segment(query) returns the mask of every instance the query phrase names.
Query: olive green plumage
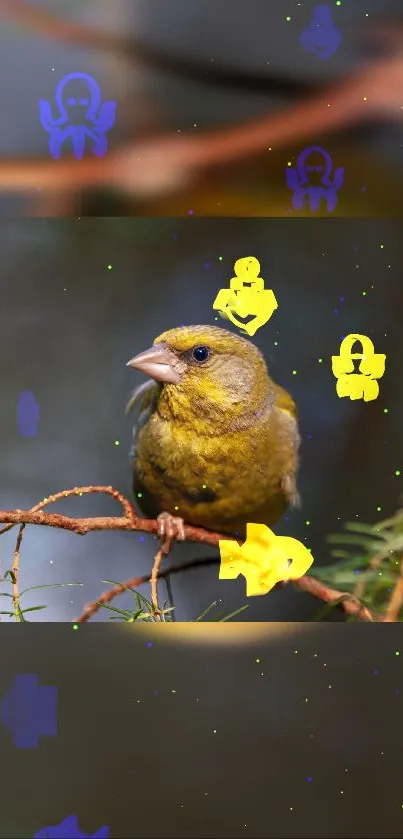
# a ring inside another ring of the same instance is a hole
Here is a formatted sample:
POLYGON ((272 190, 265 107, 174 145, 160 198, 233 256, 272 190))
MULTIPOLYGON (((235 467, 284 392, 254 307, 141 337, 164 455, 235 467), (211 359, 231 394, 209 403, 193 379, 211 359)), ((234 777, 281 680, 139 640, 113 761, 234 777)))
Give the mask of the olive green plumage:
POLYGON ((289 504, 298 504, 297 479, 299 439, 296 406, 291 396, 270 378, 264 358, 252 342, 223 329, 210 326, 190 326, 170 330, 159 336, 149 352, 161 356, 161 363, 141 361, 143 353, 128 364, 141 370, 152 369, 155 379, 136 390, 129 404, 130 409, 141 398, 139 419, 135 427, 132 465, 134 494, 142 510, 152 518, 164 511, 183 518, 187 523, 222 532, 244 534, 247 522, 257 522, 271 526, 277 522, 289 504))

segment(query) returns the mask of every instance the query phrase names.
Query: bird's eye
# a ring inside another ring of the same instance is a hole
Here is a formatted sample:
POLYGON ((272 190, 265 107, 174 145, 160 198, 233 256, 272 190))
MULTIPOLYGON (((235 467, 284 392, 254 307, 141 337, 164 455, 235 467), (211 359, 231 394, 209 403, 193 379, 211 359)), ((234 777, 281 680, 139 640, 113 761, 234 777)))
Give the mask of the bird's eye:
POLYGON ((209 358, 210 354, 208 347, 204 346, 196 346, 192 351, 192 358, 196 361, 200 363, 205 362, 209 358))

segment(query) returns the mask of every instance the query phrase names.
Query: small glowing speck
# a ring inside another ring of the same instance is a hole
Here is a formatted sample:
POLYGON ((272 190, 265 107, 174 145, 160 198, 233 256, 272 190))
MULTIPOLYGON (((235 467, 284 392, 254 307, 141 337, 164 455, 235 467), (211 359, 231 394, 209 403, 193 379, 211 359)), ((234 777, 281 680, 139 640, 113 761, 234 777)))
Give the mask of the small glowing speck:
POLYGON ((108 270, 112 270, 112 266, 113 267, 110 263, 107 267, 108 267, 108 270))
POLYGON ((174 508, 176 510, 176 512, 179 508, 176 504, 174 508))
POLYGON ((384 412, 385 414, 389 412, 389 409, 388 408, 384 408, 383 410, 383 414, 384 412))
POLYGON ((401 471, 399 470, 395 470, 395 476, 399 476, 401 475, 401 471))
POLYGON ((119 446, 120 445, 120 441, 116 440, 115 440, 114 444, 115 446, 119 446))
POLYGON ((309 526, 311 524, 310 520, 306 520, 305 523, 305 525, 309 526))
POLYGON ((295 368, 292 372, 293 375, 297 375, 297 371, 295 368))
POLYGON ((73 624, 73 630, 78 630, 79 626, 78 628, 78 624, 73 624))
POLYGON ((142 498, 142 495, 144 495, 140 492, 138 492, 137 495, 138 498, 142 498))

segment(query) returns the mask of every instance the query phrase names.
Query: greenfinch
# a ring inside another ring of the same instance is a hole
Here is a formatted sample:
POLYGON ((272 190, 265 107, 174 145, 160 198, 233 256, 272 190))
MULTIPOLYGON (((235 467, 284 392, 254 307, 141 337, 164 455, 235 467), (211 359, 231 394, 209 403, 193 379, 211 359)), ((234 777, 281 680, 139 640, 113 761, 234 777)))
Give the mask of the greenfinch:
POLYGON ((133 435, 132 461, 134 494, 143 512, 159 521, 159 534, 184 538, 183 522, 216 531, 245 537, 247 522, 261 523, 270 527, 278 521, 288 506, 299 504, 296 481, 300 440, 296 406, 291 396, 270 378, 263 355, 252 342, 221 328, 197 325, 175 328, 157 336, 152 347, 129 361, 127 365, 153 378, 135 390, 127 406, 127 412, 138 404, 139 414, 133 435))

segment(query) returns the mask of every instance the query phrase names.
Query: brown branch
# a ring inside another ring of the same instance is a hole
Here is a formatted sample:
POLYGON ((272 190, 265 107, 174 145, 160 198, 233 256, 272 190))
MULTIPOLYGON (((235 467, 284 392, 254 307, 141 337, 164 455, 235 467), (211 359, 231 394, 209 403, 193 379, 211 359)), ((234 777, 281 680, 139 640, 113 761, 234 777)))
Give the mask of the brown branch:
MULTIPOLYGON (((351 616, 355 616, 358 620, 366 622, 374 622, 379 619, 352 595, 328 587, 316 578, 309 576, 305 576, 292 581, 299 589, 327 603, 334 603, 342 608, 345 613, 351 616)), ((151 572, 128 580, 101 595, 97 600, 87 605, 76 623, 86 622, 104 605, 108 604, 117 596, 147 583, 151 581, 151 572)), ((158 573, 158 580, 170 575, 197 568, 220 563, 219 558, 210 557, 202 559, 198 559, 178 565, 171 565, 158 573)))
MULTIPOLYGON (((0 522, 11 526, 31 524, 55 527, 84 535, 90 532, 112 530, 140 531, 158 535, 158 521, 138 517, 132 504, 119 492, 112 487, 96 486, 77 487, 51 495, 30 510, 0 511, 0 522), (59 514, 44 513, 42 508, 63 498, 104 492, 115 498, 123 508, 124 516, 106 517, 74 518, 59 514)), ((327 603, 334 603, 341 606, 345 613, 360 620, 373 622, 380 619, 360 602, 357 597, 329 587, 313 576, 307 575, 292 582, 301 590, 327 603)), ((86 620, 99 609, 101 605, 123 592, 129 587, 133 588, 151 580, 153 572, 143 577, 134 578, 109 592, 87 608, 79 620, 86 620)), ((187 541, 218 547, 218 541, 228 539, 228 534, 221 534, 185 524, 184 530, 187 541)), ((163 572, 158 571, 164 550, 164 545, 154 560, 154 581, 169 574, 195 567, 194 563, 171 567, 163 572)), ((205 560, 203 564, 209 564, 218 560, 205 560)), ((18 572, 18 560, 13 559, 18 572)), ((5 527, 0 532, 3 533, 11 527, 5 527)))

